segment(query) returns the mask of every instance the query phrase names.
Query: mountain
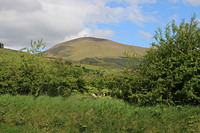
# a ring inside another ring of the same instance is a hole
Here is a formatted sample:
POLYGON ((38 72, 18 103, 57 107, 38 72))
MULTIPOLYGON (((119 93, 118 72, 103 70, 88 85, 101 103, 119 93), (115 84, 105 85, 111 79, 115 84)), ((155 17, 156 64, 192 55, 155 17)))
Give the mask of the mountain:
POLYGON ((136 46, 127 45, 115 42, 110 40, 98 38, 88 37, 82 37, 84 38, 80 38, 65 42, 62 43, 54 46, 46 51, 45 52, 47 53, 47 57, 53 58, 58 57, 60 57, 66 60, 75 61, 79 61, 84 63, 89 61, 90 62, 95 62, 97 59, 97 63, 99 60, 103 60, 105 62, 106 59, 111 61, 112 62, 116 63, 116 60, 123 58, 126 51, 133 51, 136 53, 141 55, 144 54, 147 48, 140 47, 136 46))

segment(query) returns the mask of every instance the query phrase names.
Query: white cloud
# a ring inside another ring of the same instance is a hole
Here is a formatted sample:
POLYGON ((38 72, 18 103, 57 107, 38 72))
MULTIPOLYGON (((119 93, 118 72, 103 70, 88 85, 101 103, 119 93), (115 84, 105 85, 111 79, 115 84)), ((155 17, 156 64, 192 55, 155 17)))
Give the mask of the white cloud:
POLYGON ((185 2, 190 4, 194 6, 199 6, 200 4, 200 0, 182 0, 185 2))
POLYGON ((156 0, 127 0, 125 1, 129 3, 129 6, 127 8, 127 13, 128 11, 127 15, 128 19, 132 21, 136 24, 142 26, 144 22, 155 21, 157 20, 152 16, 149 16, 143 15, 142 11, 142 7, 139 5, 146 3, 156 3, 156 0))
POLYGON ((43 9, 42 8, 41 3, 37 0, 14 0, 16 1, 10 0, 1 0, 0 3, 0 11, 14 11, 23 13, 32 12, 39 10, 43 9))
POLYGON ((1 26, 0 35, 0 39, 7 47, 20 48, 24 47, 29 44, 30 40, 37 40, 43 38, 47 45, 50 47, 63 41, 67 38, 83 36, 81 34, 85 34, 89 36, 104 37, 113 36, 114 32, 109 29, 102 29, 98 28, 97 24, 117 23, 123 20, 129 20, 138 25, 142 25, 142 23, 155 20, 155 18, 151 16, 147 16, 142 13, 142 8, 138 5, 146 3, 155 3, 157 0, 119 0, 121 1, 113 0, 50 0, 0 0, 0 28, 1 26), (128 6, 124 7, 110 7, 106 4, 109 2, 126 2, 128 6), (85 28, 89 26, 90 28, 85 28), (93 26, 96 28, 91 28, 93 26))
POLYGON ((114 32, 112 30, 106 29, 97 29, 95 30, 94 28, 94 30, 87 28, 86 28, 81 31, 76 35, 66 36, 64 40, 66 41, 77 38, 82 37, 100 37, 98 38, 110 37, 114 36, 114 32))
POLYGON ((147 39, 152 39, 153 36, 149 33, 144 31, 139 31, 139 34, 143 37, 147 39))
POLYGON ((156 0, 124 0, 129 3, 135 4, 148 3, 156 3, 156 0))

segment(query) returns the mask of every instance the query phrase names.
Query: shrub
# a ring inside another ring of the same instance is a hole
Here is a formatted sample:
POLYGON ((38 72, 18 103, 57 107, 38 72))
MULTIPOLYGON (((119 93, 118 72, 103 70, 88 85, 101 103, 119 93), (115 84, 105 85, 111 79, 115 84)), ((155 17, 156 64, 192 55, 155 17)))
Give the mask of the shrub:
POLYGON ((179 25, 176 25, 174 21, 166 26, 164 33, 159 27, 154 37, 157 42, 152 43, 152 47, 148 50, 146 55, 143 58, 142 63, 140 67, 139 74, 143 77, 142 82, 142 89, 140 89, 141 95, 146 101, 152 104, 160 102, 170 104, 200 104, 200 31, 198 26, 199 22, 195 20, 195 14, 191 19, 190 23, 186 23, 184 19, 179 25))
POLYGON ((15 54, 10 54, 2 52, 1 55, 9 54, 5 58, 0 60, 0 94, 25 95, 32 95, 36 96, 43 95, 56 96, 58 95, 67 96, 74 92, 83 93, 86 91, 85 86, 85 81, 81 77, 83 73, 82 69, 75 67, 71 65, 66 65, 64 61, 61 59, 49 60, 43 57, 41 52, 37 51, 41 48, 36 44, 30 49, 24 48, 30 53, 25 53, 19 52, 15 54), (34 46, 36 48, 36 52, 35 50, 34 46))

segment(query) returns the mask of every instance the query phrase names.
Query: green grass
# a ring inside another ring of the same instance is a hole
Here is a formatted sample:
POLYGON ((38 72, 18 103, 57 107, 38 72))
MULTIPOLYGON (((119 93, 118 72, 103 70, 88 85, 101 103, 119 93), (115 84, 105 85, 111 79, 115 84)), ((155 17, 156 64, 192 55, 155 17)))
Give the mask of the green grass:
POLYGON ((113 68, 105 66, 99 66, 93 65, 81 64, 82 68, 87 72, 87 71, 90 72, 102 72, 108 74, 119 72, 121 69, 113 68))
POLYGON ((16 56, 20 53, 19 52, 14 50, 8 49, 0 48, 0 56, 4 58, 0 58, 0 61, 4 59, 16 56))
MULTIPOLYGON (((0 58, 0 62, 4 61, 7 60, 5 61, 10 61, 14 63, 16 63, 22 60, 25 55, 30 55, 30 54, 23 52, 15 50, 10 49, 0 48, 0 57, 3 57, 1 58, 0 58)), ((47 60, 46 59, 39 57, 40 58, 43 60, 47 60)))
POLYGON ((105 66, 115 68, 122 68, 127 67, 128 58, 127 60, 127 58, 119 57, 117 58, 87 58, 80 60, 80 63, 93 65, 100 66, 105 66))
POLYGON ((193 132, 195 133, 200 132, 200 108, 192 106, 175 106, 167 107, 169 106, 160 105, 148 107, 141 107, 133 105, 130 105, 121 100, 116 99, 108 97, 97 98, 93 98, 88 96, 72 96, 67 98, 59 97, 51 97, 43 96, 35 98, 31 96, 20 96, 0 95, 0 133, 25 132, 62 132, 77 133, 81 132, 90 133, 123 133, 130 132, 137 133, 144 132, 148 133, 152 132, 165 133, 171 133, 175 132, 179 133, 188 132, 193 132))

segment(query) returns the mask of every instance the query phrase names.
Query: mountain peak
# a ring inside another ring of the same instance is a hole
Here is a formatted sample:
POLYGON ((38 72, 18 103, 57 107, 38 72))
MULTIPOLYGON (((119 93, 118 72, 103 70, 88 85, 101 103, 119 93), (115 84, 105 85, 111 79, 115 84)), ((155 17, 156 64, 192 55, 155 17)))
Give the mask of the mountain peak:
MULTIPOLYGON (((82 38, 78 38, 68 41, 67 42, 81 41, 93 41, 97 42, 102 41, 109 41, 106 39, 93 37, 80 37, 82 38)), ((65 43, 66 43, 66 42, 65 42, 65 43)))
POLYGON ((119 43, 109 40, 100 38, 90 37, 81 37, 83 38, 79 38, 75 39, 56 45, 45 52, 49 53, 48 54, 48 57, 61 57, 64 59, 74 61, 78 61, 82 60, 86 58, 117 58, 124 57, 124 53, 127 51, 133 51, 136 53, 140 54, 144 54, 146 50, 146 48, 129 45, 127 45, 119 43))

